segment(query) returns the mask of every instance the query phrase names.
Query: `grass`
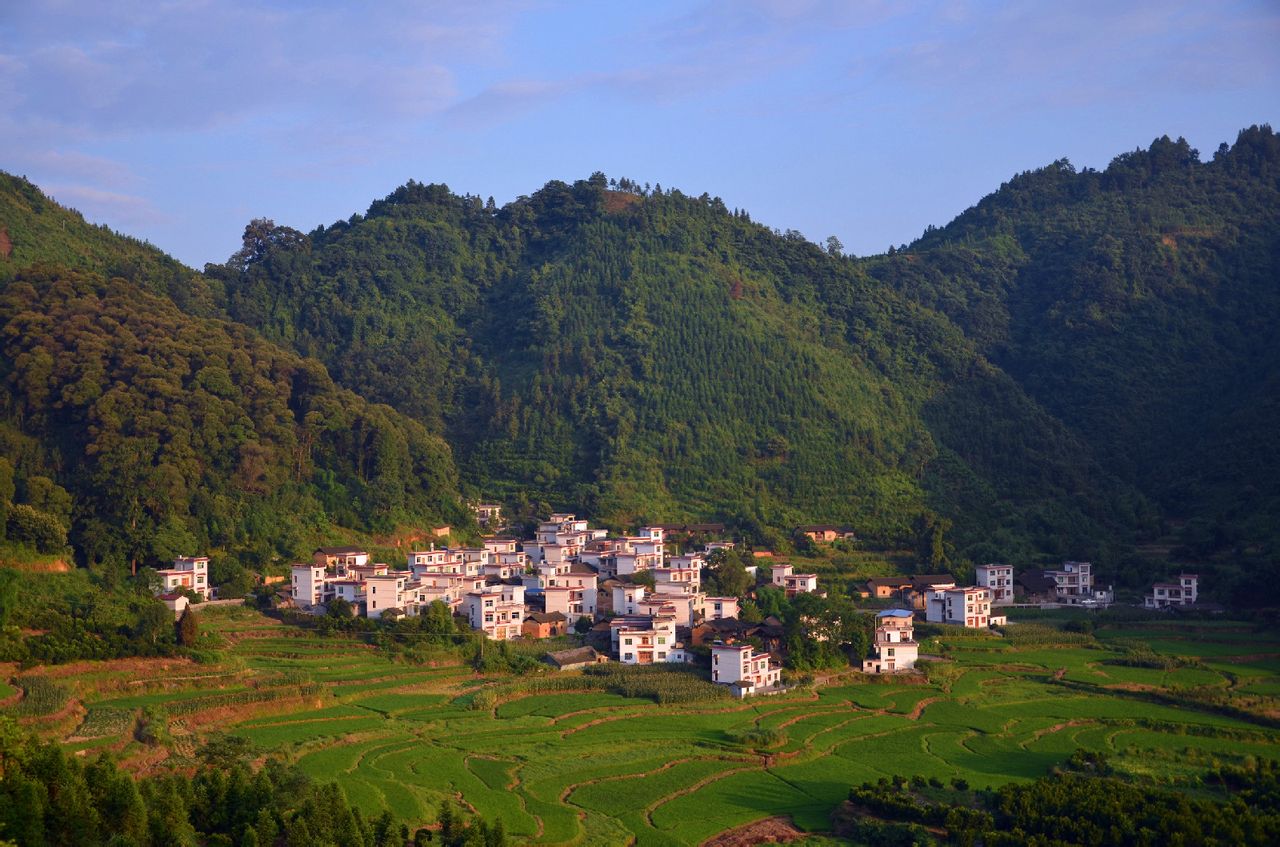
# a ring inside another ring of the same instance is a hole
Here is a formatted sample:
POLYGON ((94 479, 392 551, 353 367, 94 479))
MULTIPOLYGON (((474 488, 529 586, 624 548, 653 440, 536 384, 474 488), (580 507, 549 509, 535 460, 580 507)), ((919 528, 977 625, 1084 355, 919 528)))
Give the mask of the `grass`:
MULTIPOLYGON (((1250 756, 1280 759, 1280 733, 1260 718, 1152 699, 1194 689, 1220 691, 1236 709, 1276 710, 1280 698, 1280 664, 1269 648, 1280 640, 1246 625, 1176 626, 1164 621, 1109 622, 1093 636, 1057 632, 1054 626, 1079 616, 1041 616, 1009 638, 935 638, 929 649, 946 657, 932 683, 902 679, 862 680, 743 702, 730 699, 659 705, 650 695, 626 697, 603 690, 538 690, 538 678, 482 679, 461 665, 430 667, 400 663, 360 642, 294 634, 249 610, 232 608, 207 610, 203 624, 227 639, 227 667, 202 667, 200 674, 164 680, 166 689, 122 694, 120 673, 93 670, 52 683, 33 670, 19 680, 40 690, 41 708, 53 710, 74 695, 88 705, 68 750, 121 747, 123 759, 148 752, 131 738, 137 715, 143 707, 166 707, 175 720, 200 721, 185 705, 223 704, 213 724, 192 731, 226 730, 291 759, 314 778, 335 780, 368 817, 387 809, 410 825, 433 821, 442 800, 463 799, 490 820, 498 816, 519 843, 676 845, 700 842, 730 828, 772 815, 789 816, 802 828, 821 833, 851 785, 894 775, 965 779, 975 787, 992 787, 1042 776, 1080 748, 1107 752, 1123 775, 1199 791, 1198 778, 1214 763, 1250 756), (1165 669, 1112 664, 1137 646, 1174 658, 1165 669), (240 703, 235 695, 261 690, 288 691, 306 682, 308 696, 269 703, 240 703), (476 690, 504 691, 493 708, 467 708, 476 690), (750 739, 771 739, 760 750, 750 739)), ((543 679, 573 680, 550 672, 543 679)))

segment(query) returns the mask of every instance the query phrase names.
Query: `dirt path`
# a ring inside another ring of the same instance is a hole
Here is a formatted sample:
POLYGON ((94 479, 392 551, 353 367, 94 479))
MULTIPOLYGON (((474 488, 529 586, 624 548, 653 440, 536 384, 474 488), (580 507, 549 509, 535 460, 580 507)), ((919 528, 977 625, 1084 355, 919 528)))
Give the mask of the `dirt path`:
POLYGON ((788 817, 776 816, 757 821, 725 831, 702 842, 700 847, 751 847, 758 844, 771 843, 785 844, 805 838, 810 834, 800 831, 788 817))

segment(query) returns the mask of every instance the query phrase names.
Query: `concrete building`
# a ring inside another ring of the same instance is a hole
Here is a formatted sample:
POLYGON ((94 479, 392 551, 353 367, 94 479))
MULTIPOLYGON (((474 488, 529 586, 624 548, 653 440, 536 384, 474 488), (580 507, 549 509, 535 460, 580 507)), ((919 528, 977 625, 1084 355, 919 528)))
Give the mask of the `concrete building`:
POLYGON ((932 623, 942 623, 972 628, 984 628, 990 625, 991 593, 989 589, 978 587, 962 587, 935 591, 929 599, 926 611, 927 620, 932 623))
POLYGON ((1144 600, 1144 607, 1154 609, 1160 609, 1175 606, 1194 605, 1198 600, 1198 574, 1193 574, 1184 573, 1179 575, 1176 582, 1158 582, 1153 584, 1151 592, 1144 600))
POLYGON ((393 608, 404 612, 404 592, 408 579, 408 574, 403 572, 367 576, 364 580, 366 607, 366 616, 372 619, 380 618, 384 612, 393 608))
POLYGON ((992 596, 992 605, 1005 605, 1013 602, 1014 594, 1013 566, 998 564, 985 564, 975 567, 975 581, 978 586, 990 589, 992 596))
POLYGON ((172 593, 180 589, 188 589, 207 601, 212 593, 208 578, 208 569, 209 559, 205 557, 180 557, 175 559, 171 568, 156 570, 162 582, 159 593, 172 593))
POLYGON ((519 637, 522 633, 524 606, 524 587, 520 585, 494 585, 481 590, 469 592, 463 599, 463 610, 472 629, 483 631, 489 638, 496 640, 507 640, 519 637))
POLYGON ((809 593, 816 592, 818 588, 818 578, 816 574, 797 574, 793 572, 793 567, 788 564, 775 564, 770 567, 771 575, 771 584, 784 590, 788 598, 800 593, 809 593))
POLYGON ((750 644, 738 644, 728 645, 719 641, 711 646, 712 667, 712 682, 731 686, 736 697, 742 697, 779 686, 781 669, 772 663, 768 653, 756 654, 750 644))
POLYGON ((913 611, 904 609, 888 609, 877 614, 872 647, 872 657, 863 661, 863 673, 895 673, 914 669, 918 656, 918 645, 913 639, 913 611))

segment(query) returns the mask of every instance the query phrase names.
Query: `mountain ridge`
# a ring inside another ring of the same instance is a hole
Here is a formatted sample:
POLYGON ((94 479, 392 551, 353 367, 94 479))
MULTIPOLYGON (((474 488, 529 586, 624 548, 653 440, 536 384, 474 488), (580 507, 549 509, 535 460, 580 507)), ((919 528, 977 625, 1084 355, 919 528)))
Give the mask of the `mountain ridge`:
MULTIPOLYGON (((525 510, 547 500, 615 525, 694 518, 731 520, 762 544, 782 543, 790 527, 816 519, 852 523, 870 537, 902 544, 945 517, 956 562, 1091 557, 1131 580, 1149 565, 1133 559, 1133 543, 1179 531, 1186 556, 1244 553, 1249 562, 1275 563, 1278 539, 1266 516, 1278 497, 1270 470, 1280 466, 1267 433, 1280 363, 1267 346, 1267 324, 1280 313, 1272 280, 1278 259, 1280 145, 1269 127, 1252 127, 1204 164, 1181 139, 1118 157, 1106 171, 1077 171, 1064 160, 1018 176, 940 229, 932 228, 901 251, 859 259, 831 254, 793 234, 768 230, 713 197, 645 190, 598 175, 572 184, 555 182, 500 208, 441 186, 409 182, 350 219, 305 234, 267 221, 251 222, 237 256, 198 275, 142 245, 74 251, 75 240, 52 243, 43 258, 91 265, 170 299, 189 315, 226 318, 323 365, 336 383, 417 420, 456 457, 462 495, 506 498, 525 510)), ((27 262, 43 229, 30 222, 15 228, 14 255, 27 262)), ((0 282, 11 279, 18 262, 0 260, 0 282)), ((0 213, 28 221, 12 200, 0 213)))

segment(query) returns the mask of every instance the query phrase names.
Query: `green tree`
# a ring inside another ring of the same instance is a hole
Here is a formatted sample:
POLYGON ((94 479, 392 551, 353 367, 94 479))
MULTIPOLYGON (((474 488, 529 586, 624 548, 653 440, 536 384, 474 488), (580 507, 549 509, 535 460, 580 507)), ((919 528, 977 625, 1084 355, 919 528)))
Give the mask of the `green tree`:
POLYGON ((191 647, 196 645, 199 637, 198 616, 191 608, 186 608, 176 623, 176 641, 179 646, 191 647))

